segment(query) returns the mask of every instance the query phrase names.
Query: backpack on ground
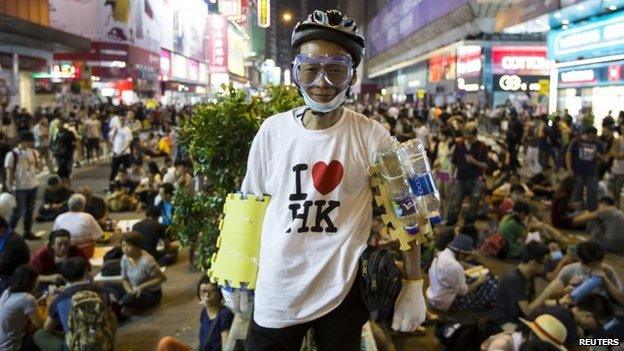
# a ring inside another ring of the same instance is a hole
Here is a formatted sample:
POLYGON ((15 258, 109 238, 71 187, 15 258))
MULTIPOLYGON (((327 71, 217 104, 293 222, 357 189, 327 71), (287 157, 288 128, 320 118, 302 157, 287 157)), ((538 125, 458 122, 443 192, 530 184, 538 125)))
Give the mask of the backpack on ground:
POLYGON ((90 290, 84 290, 74 294, 71 299, 71 306, 68 321, 68 331, 65 336, 65 343, 69 351, 109 351, 113 349, 114 341, 114 332, 110 314, 107 310, 100 296, 97 292, 90 290))

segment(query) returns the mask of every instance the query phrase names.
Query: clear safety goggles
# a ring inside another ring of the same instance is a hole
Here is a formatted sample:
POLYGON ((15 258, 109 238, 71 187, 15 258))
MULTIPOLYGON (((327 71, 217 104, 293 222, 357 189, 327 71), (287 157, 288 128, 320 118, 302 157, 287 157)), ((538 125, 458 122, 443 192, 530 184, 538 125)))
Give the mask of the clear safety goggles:
POLYGON ((350 82, 353 77, 354 72, 353 65, 351 58, 347 56, 311 56, 300 54, 295 57, 293 64, 293 76, 296 83, 303 88, 307 88, 311 86, 318 85, 322 79, 335 88, 342 89, 350 82))

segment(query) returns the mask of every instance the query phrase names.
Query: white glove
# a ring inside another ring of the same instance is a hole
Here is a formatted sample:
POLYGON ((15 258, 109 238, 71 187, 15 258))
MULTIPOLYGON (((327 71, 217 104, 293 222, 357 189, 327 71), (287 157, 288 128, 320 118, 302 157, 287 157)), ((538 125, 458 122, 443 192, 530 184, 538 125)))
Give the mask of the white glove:
POLYGON ((426 315, 426 306, 423 294, 423 279, 410 281, 406 280, 402 281, 403 285, 395 304, 392 327, 395 331, 408 332, 414 332, 418 326, 425 321, 426 315))
POLYGON ((252 291, 248 290, 232 289, 221 289, 224 301, 226 306, 235 312, 241 314, 250 315, 252 310, 253 302, 253 296, 252 291))

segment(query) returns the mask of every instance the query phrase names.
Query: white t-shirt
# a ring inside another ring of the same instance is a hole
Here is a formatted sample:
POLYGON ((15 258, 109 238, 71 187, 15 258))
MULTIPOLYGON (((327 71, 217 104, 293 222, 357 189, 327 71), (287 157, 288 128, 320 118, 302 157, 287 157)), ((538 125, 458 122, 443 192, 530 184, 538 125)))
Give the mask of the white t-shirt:
POLYGON ((359 257, 364 249, 371 230, 372 206, 372 194, 367 170, 379 148, 390 146, 393 141, 389 134, 379 123, 347 109, 336 124, 324 130, 307 130, 296 115, 302 110, 298 109, 270 117, 265 121, 254 139, 249 156, 247 173, 242 188, 246 193, 267 194, 273 196, 266 211, 262 232, 259 270, 255 293, 254 320, 258 325, 269 328, 280 328, 315 320, 335 309, 345 298, 355 279, 359 257))
POLYGON ((446 248, 435 257, 428 272, 430 285, 426 291, 426 295, 431 305, 436 308, 443 310, 448 310, 452 304, 456 296, 464 296, 468 291, 468 287, 463 267, 455 257, 455 255, 450 249, 446 248))
POLYGON ((37 179, 37 170, 36 165, 40 156, 35 149, 30 148, 24 149, 20 147, 16 147, 12 151, 7 153, 5 157, 4 167, 7 169, 15 169, 13 189, 27 190, 35 188, 39 186, 39 182, 37 179), (14 164, 15 160, 14 153, 17 154, 17 165, 14 164))
POLYGON ((37 309, 37 303, 35 298, 26 292, 10 293, 8 289, 0 296, 0 350, 7 351, 19 351, 21 348, 25 330, 30 319, 29 315, 37 309))
POLYGON ((126 126, 115 129, 117 130, 113 131, 113 152, 116 156, 130 154, 131 152, 129 145, 133 139, 132 132, 130 128, 126 126))
POLYGON ((103 232, 95 218, 91 214, 83 212, 77 212, 69 211, 58 216, 55 220, 53 230, 64 229, 70 233, 71 237, 71 243, 78 246, 91 244, 103 236, 103 232))

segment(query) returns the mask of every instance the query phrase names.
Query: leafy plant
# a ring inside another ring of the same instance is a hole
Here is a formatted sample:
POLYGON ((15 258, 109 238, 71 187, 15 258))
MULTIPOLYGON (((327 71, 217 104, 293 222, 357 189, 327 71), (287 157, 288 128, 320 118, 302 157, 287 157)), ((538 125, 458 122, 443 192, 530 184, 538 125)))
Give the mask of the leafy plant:
POLYGON ((194 196, 183 190, 176 191, 174 198, 175 210, 173 226, 183 246, 193 247, 195 258, 194 262, 197 268, 205 270, 209 267, 212 254, 216 251, 216 241, 219 234, 219 225, 224 202, 228 193, 236 192, 239 188, 246 171, 247 159, 251 143, 261 124, 267 117, 302 105, 303 101, 298 94, 297 90, 291 87, 273 86, 267 88, 265 97, 255 96, 248 98, 244 91, 235 89, 231 86, 223 86, 224 92, 219 95, 216 102, 196 106, 195 114, 181 125, 179 133, 179 141, 187 151, 193 161, 196 174, 205 178, 207 186, 194 196))

